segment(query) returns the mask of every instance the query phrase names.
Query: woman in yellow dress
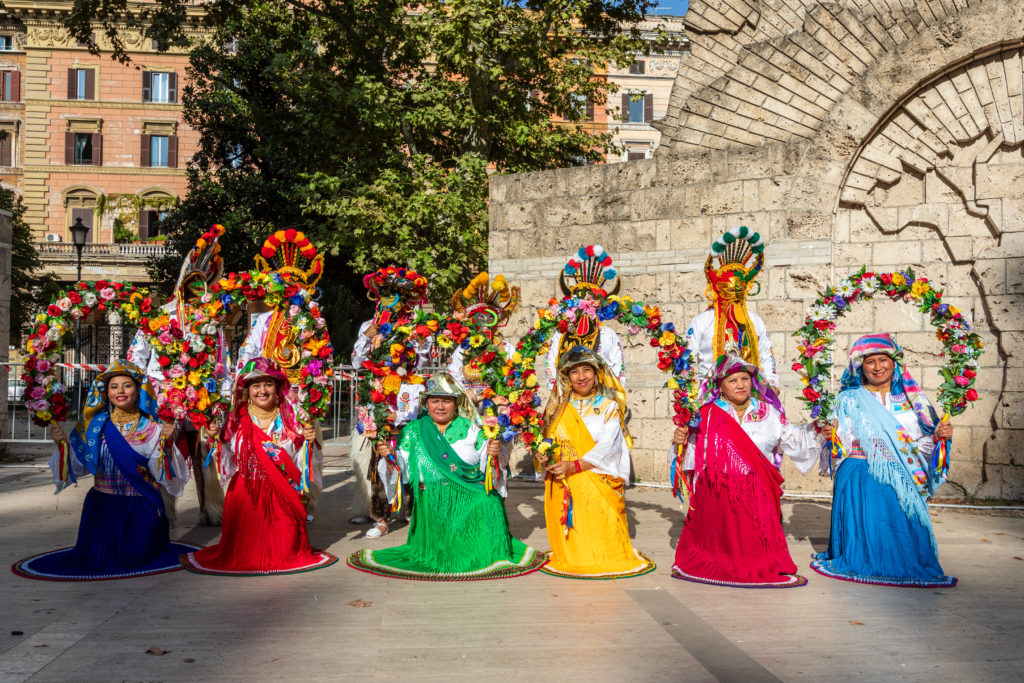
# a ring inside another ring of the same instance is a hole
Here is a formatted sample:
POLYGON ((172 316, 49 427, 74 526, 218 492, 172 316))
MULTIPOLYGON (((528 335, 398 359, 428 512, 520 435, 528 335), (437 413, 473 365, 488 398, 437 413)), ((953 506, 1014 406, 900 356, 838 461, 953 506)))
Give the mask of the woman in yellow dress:
POLYGON ((655 563, 632 547, 625 511, 625 488, 630 472, 629 450, 632 441, 624 425, 625 393, 620 383, 600 356, 586 346, 577 346, 565 352, 559 362, 556 386, 545 411, 545 422, 548 426, 547 436, 559 446, 558 462, 548 465, 545 486, 545 515, 551 551, 548 564, 541 571, 557 576, 592 579, 626 578, 647 573, 655 569, 655 563))

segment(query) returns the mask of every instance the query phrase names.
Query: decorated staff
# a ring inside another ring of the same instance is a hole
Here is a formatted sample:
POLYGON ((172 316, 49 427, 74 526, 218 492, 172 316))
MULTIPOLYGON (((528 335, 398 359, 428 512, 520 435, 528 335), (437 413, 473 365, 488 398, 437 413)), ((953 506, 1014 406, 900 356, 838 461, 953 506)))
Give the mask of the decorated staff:
POLYGON ((367 370, 379 379, 380 387, 360 392, 374 396, 361 396, 358 410, 361 418, 358 427, 365 440, 351 454, 357 481, 356 495, 353 506, 356 515, 349 520, 357 525, 373 520, 373 525, 366 533, 367 538, 378 538, 387 533, 392 510, 389 502, 402 484, 393 456, 389 457, 384 454, 394 449, 401 426, 417 417, 422 383, 417 372, 429 365, 433 334, 438 327, 435 319, 433 330, 412 325, 416 308, 426 301, 427 279, 410 269, 389 265, 363 277, 368 298, 376 303, 374 317, 361 325, 352 354, 352 365, 358 369, 367 370), (409 330, 409 334, 399 334, 403 341, 392 340, 382 349, 382 342, 400 330, 409 330), (384 353, 386 359, 370 358, 384 353), (379 411, 374 408, 387 405, 387 409, 379 411))
POLYGON ((822 473, 835 473, 830 543, 827 552, 815 554, 811 567, 823 575, 853 581, 885 585, 943 587, 956 585, 956 578, 943 574, 926 503, 946 478, 953 430, 948 417, 962 413, 979 396, 974 388, 983 344, 957 308, 942 302, 943 291, 934 289, 926 278, 916 278, 912 270, 878 274, 862 269, 824 290, 812 306, 803 326, 797 333, 801 358, 794 366, 805 385, 803 396, 812 417, 835 434, 822 453, 822 473), (853 344, 838 396, 829 389, 836 322, 855 302, 879 295, 910 304, 928 315, 945 350, 938 398, 945 412, 941 419, 907 368, 903 350, 888 333, 864 335, 853 344))
MULTIPOLYGON (((145 316, 127 352, 127 360, 144 369, 157 392, 161 419, 175 424, 180 448, 191 464, 200 506, 199 524, 215 526, 221 523, 224 493, 219 484, 215 464, 204 462, 199 435, 206 422, 203 410, 217 401, 217 396, 230 394, 231 377, 228 358, 228 345, 220 328, 195 333, 196 313, 204 297, 210 298, 209 288, 221 277, 223 267, 218 240, 225 230, 222 225, 213 225, 195 244, 182 263, 172 299, 161 307, 158 314, 145 316)), ((175 498, 165 495, 165 502, 172 527, 176 519, 175 498)))
POLYGON ((761 290, 756 278, 763 265, 764 242, 758 233, 744 226, 732 228, 714 242, 704 268, 708 283, 705 292, 710 307, 690 321, 687 333, 687 346, 697 355, 697 375, 703 379, 718 359, 730 349, 735 349, 743 360, 758 367, 763 376, 777 392, 779 384, 770 338, 763 320, 756 314, 747 310, 746 301, 748 295, 755 295, 761 290))
POLYGON ((93 486, 85 497, 76 544, 71 548, 45 553, 15 563, 14 573, 30 578, 69 581, 100 580, 160 573, 180 568, 178 555, 195 547, 170 542, 168 521, 161 490, 177 498, 184 490, 189 473, 184 460, 177 451, 168 457, 163 452, 163 440, 173 431, 173 423, 160 424, 157 400, 147 376, 135 365, 118 361, 94 380, 81 418, 69 436, 55 423, 49 432, 56 443, 70 443, 70 458, 63 473, 59 452, 49 461, 58 492, 84 474, 93 474, 93 486))
POLYGON ((559 320, 557 330, 551 339, 545 365, 548 379, 548 388, 553 390, 557 379, 559 358, 568 350, 577 346, 585 346, 604 358, 611 372, 622 382, 626 381, 625 360, 621 341, 616 331, 601 323, 603 317, 596 315, 597 303, 618 293, 621 283, 612 265, 612 260, 601 245, 591 245, 581 248, 569 259, 559 276, 559 285, 564 296, 563 301, 570 300, 577 304, 569 307, 565 316, 559 320))
POLYGON ((412 482, 417 491, 412 510, 412 520, 407 542, 401 546, 380 550, 363 550, 350 556, 347 563, 354 568, 382 576, 437 581, 494 579, 518 576, 535 571, 545 563, 545 556, 511 536, 504 507, 505 477, 501 471, 491 472, 498 448, 470 418, 473 412, 472 404, 462 387, 448 373, 440 372, 428 379, 424 396, 426 414, 408 424, 403 430, 397 451, 397 460, 405 479, 412 482), (492 477, 496 485, 488 488, 484 482, 492 477))
POLYGON ((322 482, 323 463, 319 419, 332 390, 330 383, 332 358, 331 347, 326 333, 315 335, 317 325, 322 324, 316 299, 317 285, 323 273, 323 256, 302 232, 290 229, 277 231, 267 238, 254 260, 260 278, 267 280, 266 286, 257 282, 241 289, 243 295, 257 307, 271 309, 250 314, 250 329, 240 350, 236 373, 255 358, 268 358, 282 368, 289 380, 290 391, 287 398, 292 404, 299 422, 314 429, 316 437, 307 441, 300 456, 302 475, 300 479, 307 506, 307 521, 313 520, 322 482), (259 288, 274 290, 259 296, 259 288), (314 406, 317 410, 310 411, 306 406, 314 406))

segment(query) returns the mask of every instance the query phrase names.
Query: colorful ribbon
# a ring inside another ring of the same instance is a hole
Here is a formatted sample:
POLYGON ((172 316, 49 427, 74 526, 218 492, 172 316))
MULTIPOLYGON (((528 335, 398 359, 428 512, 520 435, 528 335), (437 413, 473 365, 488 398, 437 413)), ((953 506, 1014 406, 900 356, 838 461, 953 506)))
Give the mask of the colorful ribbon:
POLYGON ((59 489, 62 490, 68 485, 75 482, 75 478, 72 472, 70 458, 71 450, 68 440, 61 440, 58 444, 58 477, 60 482, 59 489))
POLYGON ((567 482, 563 480, 562 484, 563 490, 563 506, 561 520, 561 524, 563 528, 565 537, 568 537, 570 529, 574 528, 573 517, 573 499, 569 488, 567 482))
MULTIPOLYGON (((948 472, 949 464, 949 456, 951 449, 951 439, 942 439, 937 442, 932 458, 932 469, 935 476, 945 478, 948 472)), ((947 410, 940 421, 940 425, 948 423, 950 419, 950 414, 947 410)))
POLYGON ((684 444, 676 444, 676 457, 673 461, 671 467, 672 491, 673 495, 680 500, 681 507, 685 507, 686 500, 690 500, 690 509, 692 509, 693 494, 685 475, 683 466, 684 444), (687 498, 685 500, 682 493, 685 490, 687 498))

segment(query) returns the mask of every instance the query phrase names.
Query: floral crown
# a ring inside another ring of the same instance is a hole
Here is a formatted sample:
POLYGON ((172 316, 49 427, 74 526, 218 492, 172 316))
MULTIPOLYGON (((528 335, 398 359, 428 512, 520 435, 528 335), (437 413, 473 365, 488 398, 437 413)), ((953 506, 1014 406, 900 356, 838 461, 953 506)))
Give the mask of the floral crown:
POLYGON ((266 239, 259 254, 254 259, 258 269, 265 272, 276 271, 285 282, 298 285, 310 292, 314 290, 323 272, 323 254, 318 254, 315 247, 302 232, 292 229, 276 231, 266 239))
POLYGON ((492 317, 482 324, 487 327, 501 327, 505 325, 518 305, 520 297, 520 289, 516 287, 509 287, 504 276, 499 274, 490 283, 488 274, 485 270, 474 277, 467 287, 456 292, 453 296, 451 302, 454 311, 462 314, 471 319, 485 314, 492 317))
POLYGON ((738 294, 745 294, 762 268, 765 244, 759 234, 745 226, 732 227, 714 242, 705 264, 705 272, 709 285, 715 291, 706 293, 709 298, 722 294, 722 289, 728 289, 738 294), (717 267, 713 264, 716 258, 718 263, 717 267))
POLYGON ((570 257, 559 277, 559 283, 564 295, 581 295, 588 291, 593 291, 602 295, 617 293, 621 283, 617 277, 617 273, 611 266, 613 261, 601 245, 591 245, 581 248, 570 257), (609 293, 606 283, 614 281, 614 288, 609 293))
POLYGON ((183 262, 175 288, 177 294, 185 294, 184 289, 191 282, 200 279, 208 285, 212 284, 221 278, 223 270, 223 263, 220 253, 219 237, 224 234, 225 228, 219 224, 214 224, 197 240, 183 262))
POLYGON ((367 297, 373 301, 378 301, 383 292, 392 292, 404 298, 403 305, 410 308, 425 300, 428 283, 427 279, 411 269, 395 266, 386 266, 364 276, 363 283, 367 290, 367 297))

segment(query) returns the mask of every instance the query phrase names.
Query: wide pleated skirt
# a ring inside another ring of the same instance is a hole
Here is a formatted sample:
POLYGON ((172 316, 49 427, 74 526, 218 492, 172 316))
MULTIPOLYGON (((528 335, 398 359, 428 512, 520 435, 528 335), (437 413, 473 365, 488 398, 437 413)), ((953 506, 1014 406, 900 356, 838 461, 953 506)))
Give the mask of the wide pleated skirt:
POLYGON ((563 482, 554 480, 550 475, 546 478, 544 505, 547 531, 551 552, 542 571, 555 576, 586 579, 611 579, 638 576, 655 570, 655 563, 632 547, 625 510, 625 483, 620 479, 588 471, 570 475, 564 480, 571 494, 571 511, 572 527, 566 535, 562 522, 564 500, 563 482))
POLYGON ((822 575, 855 582, 893 586, 950 587, 956 585, 956 578, 945 575, 939 563, 930 522, 926 525, 910 517, 901 509, 895 490, 875 480, 870 474, 867 459, 847 458, 835 474, 829 546, 827 552, 814 554, 811 567, 822 575))
POLYGON ((754 479, 754 473, 735 473, 717 487, 710 486, 708 477, 697 476, 690 506, 677 547, 673 568, 673 577, 707 584, 751 588, 785 588, 806 585, 806 579, 796 574, 797 570, 788 549, 777 504, 767 496, 753 496, 748 494, 755 481, 739 482, 739 478, 754 479))
MULTIPOLYGON (((181 556, 181 563, 190 571, 209 574, 242 576, 295 573, 314 570, 333 564, 338 559, 329 553, 312 549, 308 539, 304 511, 299 511, 301 505, 285 499, 278 489, 263 482, 252 483, 240 470, 231 480, 225 498, 221 540, 215 545, 181 556)), ((277 476, 273 471, 266 474, 277 476)))
POLYGON ((529 574, 544 565, 546 557, 510 534, 504 503, 499 494, 441 481, 437 481, 416 492, 407 542, 398 547, 375 550, 363 550, 350 555, 347 562, 350 567, 373 574, 394 578, 435 581, 459 581, 507 578, 529 574))
POLYGON ((94 580, 146 575, 179 569, 178 555, 194 547, 170 543, 168 519, 142 496, 112 494, 91 488, 86 495, 82 510, 76 544, 72 547, 35 556, 15 563, 11 570, 22 576, 54 580, 94 580))

